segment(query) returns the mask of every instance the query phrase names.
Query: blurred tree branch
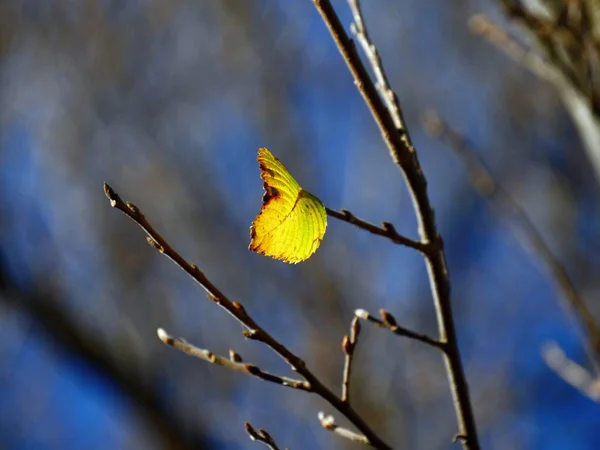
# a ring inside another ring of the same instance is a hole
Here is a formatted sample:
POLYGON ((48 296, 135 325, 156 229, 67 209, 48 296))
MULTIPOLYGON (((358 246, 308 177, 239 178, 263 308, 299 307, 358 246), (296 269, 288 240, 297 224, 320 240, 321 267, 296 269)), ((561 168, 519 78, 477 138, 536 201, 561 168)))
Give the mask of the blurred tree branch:
MULTIPOLYGON (((593 315, 580 295, 566 269, 552 252, 542 235, 529 217, 527 213, 492 174, 474 150, 468 146, 463 136, 446 122, 439 118, 435 112, 431 111, 424 118, 425 127, 430 134, 446 142, 464 164, 469 178, 477 193, 482 197, 488 200, 492 206, 496 207, 501 217, 512 220, 514 225, 513 230, 519 241, 525 250, 529 250, 537 261, 542 263, 550 280, 554 282, 562 293, 564 308, 569 314, 583 329, 583 344, 596 377, 600 374, 600 329, 593 315)), ((559 359, 546 357, 546 362, 564 379, 568 381, 571 377, 560 375, 568 372, 559 369, 567 364, 551 363, 559 359)), ((544 355, 558 355, 555 351, 544 355)), ((561 361, 567 360, 563 357, 561 361)))
POLYGON ((59 307, 61 301, 51 292, 43 292, 34 286, 24 289, 12 283, 4 267, 5 262, 0 259, 0 301, 24 313, 34 321, 37 326, 59 349, 83 361, 122 392, 123 396, 129 399, 139 412, 150 424, 149 429, 153 430, 163 441, 163 448, 171 450, 188 450, 206 448, 203 436, 189 431, 185 427, 166 406, 164 401, 158 396, 156 388, 147 381, 140 379, 139 375, 116 362, 112 354, 106 349, 82 326, 63 309, 59 307))
POLYGON ((481 20, 483 16, 475 16, 474 31, 482 34, 492 42, 543 79, 552 83, 558 92, 578 131, 593 167, 597 181, 600 181, 600 62, 600 11, 597 3, 569 0, 541 1, 545 8, 546 15, 542 17, 529 10, 521 0, 499 0, 506 16, 519 26, 533 42, 541 57, 530 50, 519 50, 520 45, 501 32, 487 20, 481 20))
POLYGON ((563 350, 555 343, 552 342, 545 345, 542 351, 542 355, 547 365, 560 377, 567 383, 595 402, 600 402, 600 376, 592 374, 590 371, 578 364, 568 358, 563 350))

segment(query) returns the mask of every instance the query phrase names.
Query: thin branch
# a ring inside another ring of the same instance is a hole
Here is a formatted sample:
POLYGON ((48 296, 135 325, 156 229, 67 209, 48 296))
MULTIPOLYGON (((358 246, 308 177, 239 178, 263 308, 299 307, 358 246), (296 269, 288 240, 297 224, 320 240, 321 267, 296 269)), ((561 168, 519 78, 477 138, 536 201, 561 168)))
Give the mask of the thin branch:
POLYGON ((405 337, 414 340, 418 341, 441 350, 445 352, 446 344, 423 334, 418 333, 398 325, 393 315, 384 310, 380 310, 380 314, 383 320, 379 319, 363 309, 358 309, 354 312, 356 317, 374 324, 379 327, 384 328, 399 336, 405 337))
POLYGON ((208 350, 199 348, 189 343, 181 338, 175 338, 170 335, 163 329, 159 328, 157 332, 159 339, 165 344, 175 348, 185 353, 213 364, 218 365, 259 378, 263 380, 284 386, 308 392, 312 392, 309 382, 276 375, 264 371, 257 366, 249 363, 237 362, 215 354, 208 350))
POLYGON ((351 323, 350 334, 344 336, 342 343, 342 349, 345 355, 345 361, 342 380, 342 394, 341 399, 343 402, 350 403, 350 383, 353 359, 361 327, 360 322, 357 317, 354 317, 351 323))
POLYGON ((344 402, 320 381, 307 367, 304 361, 294 353, 274 338, 254 321, 239 302, 232 301, 215 286, 196 265, 190 264, 176 251, 165 240, 152 226, 138 208, 131 203, 125 203, 115 191, 105 183, 104 191, 112 206, 122 212, 144 230, 148 236, 147 240, 150 245, 166 256, 195 280, 208 293, 208 298, 226 311, 246 328, 243 333, 246 338, 261 342, 270 348, 284 360, 289 366, 306 380, 312 391, 321 397, 342 414, 367 437, 370 445, 379 449, 390 449, 351 406, 344 402))
POLYGON ((382 60, 376 47, 372 42, 365 24, 361 6, 359 0, 347 0, 353 16, 353 22, 350 26, 351 31, 356 37, 369 61, 376 79, 376 87, 384 101, 397 129, 401 130, 405 128, 398 99, 395 93, 391 88, 386 74, 383 68, 382 60))
POLYGON ((600 377, 594 376, 586 369, 568 358, 562 349, 555 343, 548 343, 542 351, 542 355, 547 365, 560 377, 568 384, 569 384, 594 401, 600 402, 600 377))
POLYGON ((322 426, 327 430, 331 431, 343 438, 347 439, 351 441, 369 445, 368 439, 364 436, 356 433, 352 431, 345 428, 340 427, 336 425, 334 417, 330 415, 326 415, 322 412, 319 412, 318 417, 322 426))
POLYGON ((434 214, 427 191, 427 183, 400 109, 398 111, 401 127, 397 127, 395 122, 378 93, 356 50, 354 43, 349 39, 338 17, 329 0, 313 0, 355 81, 356 86, 366 103, 379 127, 392 159, 401 169, 412 198, 418 221, 421 240, 432 248, 425 255, 441 341, 447 346, 444 356, 447 373, 458 423, 459 434, 464 436, 463 447, 469 450, 476 450, 480 448, 470 397, 469 390, 460 355, 451 305, 450 285, 442 238, 438 232, 434 214))
POLYGON ((398 233, 393 225, 389 222, 383 222, 381 228, 369 222, 359 219, 346 209, 341 209, 339 212, 326 207, 326 212, 329 216, 348 223, 367 231, 373 234, 388 238, 393 243, 411 248, 423 253, 430 251, 431 246, 425 243, 419 242, 403 236, 398 233))
POLYGON ((524 209, 512 198, 508 192, 493 176, 474 150, 469 148, 463 137, 433 112, 429 112, 425 120, 426 129, 433 135, 445 141, 464 163, 468 174, 478 194, 487 199, 502 212, 502 215, 510 217, 516 225, 515 231, 519 240, 526 249, 530 248, 537 260, 541 261, 551 280, 555 282, 562 293, 563 305, 568 312, 580 323, 584 331, 584 346, 596 373, 600 373, 600 330, 591 312, 583 300, 565 268, 554 254, 524 209))
POLYGON ((255 430, 249 422, 244 422, 245 429, 249 436, 251 440, 261 442, 263 443, 272 450, 280 450, 275 441, 272 437, 266 430, 262 429, 255 430))

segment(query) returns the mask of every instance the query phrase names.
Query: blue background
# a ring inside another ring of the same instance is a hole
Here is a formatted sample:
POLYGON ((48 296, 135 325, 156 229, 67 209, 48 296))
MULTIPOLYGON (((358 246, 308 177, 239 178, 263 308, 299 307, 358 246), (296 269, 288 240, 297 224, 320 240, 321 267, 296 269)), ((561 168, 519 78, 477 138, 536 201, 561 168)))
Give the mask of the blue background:
MULTIPOLYGON (((405 326, 435 336, 436 324, 424 263, 416 253, 331 218, 321 249, 307 262, 292 267, 247 251, 249 226, 259 209, 262 189, 255 158, 258 146, 271 149, 303 185, 332 209, 346 208, 367 221, 392 221, 400 233, 416 238, 416 224, 409 194, 318 13, 310 1, 127 1, 9 1, 0 8, 2 35, 0 77, 0 261, 6 288, 0 294, 0 441, 9 449, 184 448, 168 440, 118 380, 72 350, 74 340, 53 339, 55 319, 30 313, 32 298, 52 303, 118 368, 151 392, 166 412, 163 418, 198 446, 223 449, 254 448, 243 428, 244 420, 270 431, 282 448, 356 448, 319 427, 317 411, 334 412, 323 400, 204 363, 165 347, 155 336, 158 327, 222 355, 233 347, 248 361, 284 375, 289 369, 265 348, 242 339, 239 325, 206 299, 200 287, 147 245, 142 232, 107 203, 101 185, 106 180, 127 200, 134 202, 166 239, 230 297, 241 302, 260 324, 301 356, 329 386, 339 390, 343 357, 339 345, 356 308, 389 310, 405 326)), ((556 341, 575 362, 587 365, 579 329, 560 306, 561 296, 536 259, 521 246, 508 222, 475 193, 460 161, 445 144, 427 135, 420 119, 431 107, 462 133, 528 213, 566 268, 595 316, 599 315, 598 183, 576 132, 555 91, 468 30, 468 17, 480 11, 505 24, 495 2, 397 1, 364 2, 366 19, 402 105, 429 184, 429 192, 446 245, 460 345, 484 449, 596 449, 600 438, 600 406, 564 382, 545 365, 540 352, 545 342, 556 341)), ((430 349, 365 325, 357 353, 352 393, 356 408, 394 448, 451 448, 456 423, 441 355, 430 349)), ((334 1, 344 25, 352 21, 345 1, 334 1)))

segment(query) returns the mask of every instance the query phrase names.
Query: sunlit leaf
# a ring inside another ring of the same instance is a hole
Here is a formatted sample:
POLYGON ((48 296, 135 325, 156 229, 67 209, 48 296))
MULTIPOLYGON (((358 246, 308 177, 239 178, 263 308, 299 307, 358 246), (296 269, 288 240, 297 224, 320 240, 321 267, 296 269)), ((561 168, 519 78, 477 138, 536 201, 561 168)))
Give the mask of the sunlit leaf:
POLYGON ((319 198, 302 189, 298 183, 280 161, 265 148, 260 148, 257 157, 265 191, 261 211, 251 225, 251 240, 249 249, 258 253, 278 259, 288 263, 296 263, 306 260, 316 251, 320 244, 326 231, 327 219, 325 207, 319 198))

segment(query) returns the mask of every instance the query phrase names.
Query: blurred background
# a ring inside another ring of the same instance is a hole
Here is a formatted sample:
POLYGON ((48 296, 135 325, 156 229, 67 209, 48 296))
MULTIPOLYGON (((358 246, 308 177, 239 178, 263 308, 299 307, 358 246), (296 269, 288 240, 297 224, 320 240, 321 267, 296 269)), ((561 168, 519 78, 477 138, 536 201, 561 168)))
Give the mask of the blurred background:
MULTIPOLYGON (((340 344, 356 308, 389 310, 403 326, 436 336, 437 328, 423 259, 416 253, 331 218, 322 246, 309 261, 292 266, 248 252, 249 226, 261 207, 262 186, 255 157, 258 146, 271 149, 303 185, 332 209, 346 208, 367 221, 392 221, 400 233, 417 238, 416 223, 409 196, 374 123, 313 4, 309 1, 3 0, 0 9, 0 447, 6 449, 260 449, 244 432, 243 421, 268 430, 283 449, 359 449, 320 427, 316 412, 336 413, 318 397, 271 384, 197 360, 163 345, 156 337, 157 327, 224 356, 231 348, 262 368, 287 375, 289 369, 263 345, 242 339, 240 325, 213 304, 190 278, 146 244, 144 234, 120 212, 111 209, 101 189, 104 181, 137 205, 165 238, 231 298, 242 303, 261 325, 302 357, 330 387, 340 390, 343 359, 340 344)), ((573 361, 586 365, 580 330, 560 305, 560 293, 514 236, 508 222, 475 193, 461 162, 447 145, 427 135, 420 119, 431 107, 461 133, 526 210, 570 275, 595 317, 600 318, 599 181, 588 149, 554 85, 536 77, 468 29, 468 19, 481 12, 504 25, 508 23, 497 0, 363 2, 366 20, 401 103, 425 172, 440 231, 445 239, 460 346, 484 449, 596 449, 600 440, 600 405, 560 379, 543 361, 541 347, 555 340, 573 361)), ((386 441, 399 449, 450 449, 457 424, 440 353, 365 324, 356 355, 352 391, 355 407, 386 441)), ((333 2, 344 24, 352 22, 348 7, 342 0, 333 2)))

